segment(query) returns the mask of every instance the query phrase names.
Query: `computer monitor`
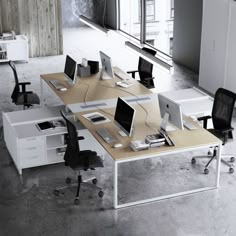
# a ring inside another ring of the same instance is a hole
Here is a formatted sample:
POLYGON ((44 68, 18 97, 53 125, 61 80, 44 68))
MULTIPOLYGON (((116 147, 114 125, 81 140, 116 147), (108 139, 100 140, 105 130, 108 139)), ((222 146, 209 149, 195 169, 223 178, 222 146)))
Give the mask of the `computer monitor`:
POLYGON ((160 109, 161 117, 163 118, 161 126, 161 130, 162 129, 166 131, 166 127, 168 122, 178 128, 182 130, 183 130, 183 123, 182 116, 181 105, 175 102, 160 94, 158 94, 159 105, 160 109))
POLYGON ((103 52, 101 51, 100 50, 100 55, 102 67, 101 79, 110 79, 114 78, 114 74, 113 71, 111 58, 103 52))
POLYGON ((68 82, 72 84, 74 84, 76 81, 76 74, 77 62, 71 58, 71 57, 67 55, 66 58, 64 72, 67 78, 68 78, 68 82))
POLYGON ((114 118, 115 124, 124 132, 120 133, 122 137, 123 136, 125 135, 121 134, 124 133, 128 136, 131 136, 133 131, 133 126, 135 115, 136 110, 132 107, 125 101, 119 97, 118 98, 114 118))

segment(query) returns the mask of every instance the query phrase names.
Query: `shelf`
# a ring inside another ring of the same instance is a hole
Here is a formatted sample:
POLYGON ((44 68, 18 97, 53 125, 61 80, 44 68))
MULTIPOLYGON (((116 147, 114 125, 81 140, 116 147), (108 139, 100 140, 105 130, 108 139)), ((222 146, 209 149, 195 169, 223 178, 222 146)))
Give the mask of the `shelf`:
POLYGON ((66 145, 64 143, 64 134, 60 135, 58 135, 48 136, 46 138, 47 150, 56 149, 56 148, 65 147, 66 145))
POLYGON ((52 164, 57 163, 64 162, 64 155, 62 154, 63 155, 58 155, 56 151, 56 149, 52 150, 48 150, 47 153, 47 164, 52 164))

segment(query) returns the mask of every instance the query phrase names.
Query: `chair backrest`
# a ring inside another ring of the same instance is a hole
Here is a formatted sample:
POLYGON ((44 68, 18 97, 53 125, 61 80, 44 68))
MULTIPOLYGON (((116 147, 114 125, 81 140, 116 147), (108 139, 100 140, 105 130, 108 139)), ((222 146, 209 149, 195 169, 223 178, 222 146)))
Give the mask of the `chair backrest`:
POLYGON ((20 90, 19 85, 18 75, 17 74, 15 64, 14 65, 13 61, 9 61, 9 64, 13 71, 15 82, 15 86, 13 91, 11 97, 14 103, 15 101, 16 103, 16 100, 18 96, 20 90))
POLYGON ((223 88, 219 88, 216 92, 215 95, 213 107, 212 112, 212 118, 214 129, 218 130, 231 127, 231 124, 233 113, 236 97, 236 94, 228 90, 223 88))
MULTIPOLYGON (((141 80, 147 78, 152 78, 153 64, 141 57, 139 57, 139 62, 138 67, 139 75, 141 80)), ((149 48, 145 48, 145 47, 141 49, 148 53, 149 53, 154 56, 155 56, 156 52, 156 51, 149 48)))
POLYGON ((77 164, 78 164, 78 160, 80 151, 78 140, 78 134, 75 126, 71 121, 66 118, 65 114, 61 111, 60 112, 63 118, 66 122, 68 133, 68 135, 66 139, 67 143, 67 146, 64 158, 66 164, 73 167, 74 166, 77 164))

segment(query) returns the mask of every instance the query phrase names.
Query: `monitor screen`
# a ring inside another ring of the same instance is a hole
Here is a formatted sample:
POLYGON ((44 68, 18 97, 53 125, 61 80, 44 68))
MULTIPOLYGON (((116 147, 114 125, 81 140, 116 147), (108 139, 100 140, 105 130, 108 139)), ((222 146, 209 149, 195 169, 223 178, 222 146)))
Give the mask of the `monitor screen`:
POLYGON ((76 61, 74 61, 71 57, 67 55, 66 58, 64 72, 69 79, 74 83, 76 82, 76 71, 77 65, 76 61))
POLYGON ((164 119, 162 123, 161 128, 165 129, 166 123, 168 122, 178 128, 182 130, 183 128, 183 123, 182 116, 181 105, 175 102, 160 94, 158 94, 159 105, 160 109, 161 117, 164 118, 164 119))
POLYGON ((134 118, 135 118, 135 109, 128 104, 127 102, 118 97, 115 114, 114 119, 115 122, 119 127, 126 135, 131 136, 132 134, 134 118))
MULTIPOLYGON (((112 65, 111 58, 107 55, 101 51, 99 52, 100 54, 101 62, 102 66, 102 70, 103 74, 104 72, 107 73, 103 76, 106 76, 108 80, 109 79, 114 78, 114 75, 112 65)), ((101 78, 104 79, 106 78, 101 78)))

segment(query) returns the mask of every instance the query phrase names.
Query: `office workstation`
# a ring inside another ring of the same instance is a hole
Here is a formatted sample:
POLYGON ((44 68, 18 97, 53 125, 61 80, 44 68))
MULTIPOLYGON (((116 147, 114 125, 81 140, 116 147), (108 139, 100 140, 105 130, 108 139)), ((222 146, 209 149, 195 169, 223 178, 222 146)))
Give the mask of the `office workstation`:
MULTIPOLYGON (((57 163, 63 161, 63 155, 58 153, 58 148, 66 147, 61 138, 66 133, 66 129, 43 131, 38 131, 34 124, 49 119, 55 120, 60 118, 59 111, 63 110, 78 123, 77 128, 80 135, 83 134, 85 140, 82 146, 83 149, 90 145, 93 139, 93 147, 99 150, 104 150, 99 154, 103 156, 106 151, 112 159, 114 168, 113 179, 114 190, 113 197, 113 204, 114 208, 119 208, 162 199, 169 198, 212 189, 219 187, 221 142, 220 140, 204 129, 195 121, 190 117, 183 115, 184 119, 182 117, 181 106, 176 103, 167 96, 160 94, 158 100, 158 95, 152 92, 140 83, 134 80, 132 86, 126 88, 120 87, 117 83, 121 79, 113 74, 111 78, 102 79, 101 70, 94 75, 82 78, 72 75, 73 84, 70 78, 65 78, 65 73, 47 74, 41 75, 41 100, 44 104, 43 92, 44 86, 48 86, 62 102, 63 106, 53 108, 53 110, 41 103, 42 108, 38 109, 41 119, 36 112, 26 111, 19 112, 23 115, 25 112, 29 120, 21 122, 8 121, 11 114, 5 114, 4 124, 5 130, 10 127, 20 134, 20 129, 25 130, 32 129, 26 133, 19 135, 19 141, 23 139, 26 143, 30 139, 38 145, 40 140, 42 147, 46 141, 46 149, 41 147, 41 151, 36 151, 38 158, 33 157, 28 163, 26 159, 16 162, 20 175, 22 172, 22 168, 57 163), (119 204, 118 193, 118 188, 119 164, 129 162, 167 155, 213 147, 217 146, 217 168, 215 174, 215 183, 211 186, 184 191, 121 204, 119 204), (146 146, 146 147, 135 152, 130 143, 137 141, 144 141, 147 135, 159 133, 163 122, 166 123, 164 128, 168 137, 169 137, 173 144, 166 143, 159 147, 146 146), (121 126, 123 126, 122 119, 130 121, 124 125, 130 125, 128 136, 124 137, 119 134, 119 129, 114 121, 121 119, 121 126), (109 122, 93 122, 88 118, 97 113, 104 117, 109 122), (103 135, 99 135, 98 129, 105 129, 112 138, 111 142, 104 139, 103 135), (131 120, 129 109, 130 105, 134 109, 135 114, 131 120), (183 124, 183 120, 187 121, 193 125, 194 130, 183 124), (63 88, 59 87, 55 87, 50 81, 58 81, 63 88), (169 124, 173 123, 176 127, 171 128, 169 124), (165 116, 168 112, 168 118, 164 122, 165 116), (117 113, 119 106, 123 108, 117 113), (49 109, 51 114, 47 114, 49 109), (30 113, 34 115, 30 118, 30 113), (123 104, 119 105, 122 100, 123 104)), ((15 156, 10 144, 14 137, 4 137, 8 147, 13 156, 15 156)), ((17 157, 25 156, 25 151, 17 157)), ((121 70, 115 66, 114 71, 121 70)), ((188 96, 189 91, 186 91, 186 100, 188 96)), ((21 146, 21 142, 17 145, 21 146)), ((194 88, 192 94, 194 95, 194 88)))
MULTIPOLYGON (((209 0, 203 4, 204 15, 199 15, 200 1, 175 1, 175 21, 166 21, 167 29, 157 34, 159 25, 163 25, 160 16, 174 12, 167 10, 157 12, 160 7, 160 1, 140 1, 148 5, 146 23, 141 21, 143 12, 129 16, 136 17, 127 24, 122 19, 116 26, 123 31, 119 35, 106 24, 106 35, 87 27, 81 27, 60 31, 60 24, 52 24, 58 17, 51 17, 60 7, 53 8, 60 0, 52 1, 47 11, 42 10, 49 4, 45 2, 34 2, 9 0, 1 2, 0 30, 15 30, 16 34, 24 35, 28 39, 29 63, 14 61, 19 81, 32 83, 25 88, 38 96, 41 104, 29 104, 29 99, 23 99, 20 105, 10 100, 15 85, 13 71, 7 62, 1 64, 1 83, 0 94, 4 123, 0 135, 0 166, 2 191, 1 196, 1 230, 3 235, 27 234, 40 235, 44 234, 71 235, 202 235, 235 235, 234 215, 235 197, 235 174, 229 174, 229 168, 221 162, 219 171, 216 160, 207 167, 209 174, 204 171, 209 159, 197 158, 207 154, 211 136, 202 126, 206 120, 198 121, 199 117, 212 115, 212 111, 216 89, 222 86, 234 91, 233 83, 223 82, 232 67, 228 60, 233 53, 229 47, 233 34, 225 28, 224 40, 213 25, 218 14, 216 25, 221 26, 220 20, 224 15, 214 11, 217 6, 227 4, 209 0), (155 51, 157 59, 164 45, 158 40, 165 35, 167 42, 166 53, 173 57, 173 70, 170 74, 153 62, 153 72, 143 82, 138 71, 142 59, 154 59, 150 56, 137 54, 134 50, 148 47, 155 51), (96 163, 84 163, 80 166, 65 165, 64 152, 69 141, 66 119, 75 126, 79 136, 77 142, 81 151, 90 150, 87 154, 90 158, 96 157, 96 163), (183 120, 175 127, 171 114, 167 123, 167 134, 176 146, 168 146, 162 139, 150 148, 146 145, 159 136, 163 118, 161 114, 162 109, 159 103, 160 94, 168 102, 174 102, 180 105, 183 120), (83 64, 82 58, 99 62, 99 71, 90 77, 86 75, 86 69, 82 66, 74 84, 64 78, 63 71, 67 54, 77 63, 83 64), (118 97, 135 110, 132 135, 124 137, 120 135, 122 128, 115 120, 118 97), (127 75, 131 77, 134 84, 128 88, 119 86, 115 83, 124 81, 116 76, 112 79, 100 79, 102 66, 100 56, 100 51, 111 58, 114 66, 127 75), (43 124, 53 124, 63 120, 64 126, 42 131, 37 127, 43 124), (99 135, 100 129, 103 134, 105 128, 115 141, 108 143, 99 135), (76 183, 78 171, 82 178, 78 203, 76 195, 76 183), (9 14, 9 18, 1 24, 1 19, 9 12, 10 8, 3 9, 5 4, 16 10, 16 14, 9 14), (143 32, 138 31, 142 22, 147 33, 140 45, 137 39, 143 32), (29 22, 19 27, 11 26, 11 15, 14 23, 20 16, 19 25, 30 18, 29 22), (196 129, 191 131, 183 125, 186 120, 196 129), (211 20, 206 20, 207 6, 211 11, 211 20), (196 35, 201 24, 202 28, 202 40, 196 35), (195 26, 197 15, 204 19, 195 26), (152 26, 152 10, 155 11, 155 22, 152 26), (221 39, 227 48, 224 56, 221 39), (201 59, 199 69, 196 60, 199 55, 201 59), (222 75, 222 66, 216 62, 223 63, 225 70, 222 75), (82 183, 88 179, 92 186, 82 183), (125 33, 134 34, 130 36, 122 38, 125 33), (207 140, 201 137, 201 144, 197 137, 207 136, 207 140), (155 8, 150 8, 151 2, 155 2, 155 8), (145 85, 141 89, 137 92, 138 85, 145 85), (17 7, 26 9, 18 13, 17 7), (63 35, 63 42, 56 34, 63 35), (198 40, 201 45, 201 55, 198 46, 198 40), (174 32, 170 29, 174 22, 174 32), (53 80, 61 80, 53 85, 53 80), (58 84, 62 90, 55 89, 58 84), (194 10, 189 15, 189 8, 194 10), (43 19, 44 24, 38 27, 43 19), (179 17, 186 16, 185 20, 179 17), (217 189, 217 180, 220 175, 217 189)), ((61 1, 63 13, 74 19, 70 24, 77 22, 76 15, 82 14, 93 20, 92 5, 96 5, 96 11, 102 11, 104 1, 76 1, 61 1)), ((215 160, 224 159, 224 154, 231 154, 225 160, 232 165, 231 158, 235 154, 234 141, 229 137, 228 141, 216 152, 220 143, 213 142, 211 149, 215 160)), ((135 12, 139 6, 121 8, 138 1, 118 0, 122 5, 116 5, 123 18, 126 12, 135 12)), ((115 1, 107 1, 106 19, 115 15, 111 7, 115 1)), ((208 120, 207 128, 214 128, 213 123, 208 120)), ((235 126, 235 119, 233 115, 231 127, 235 126)), ((5 41, 0 41, 0 47, 4 45, 5 41)), ((10 56, 10 46, 6 54, 10 56)), ((161 1, 167 4, 174 1, 161 1)), ((102 17, 103 13, 95 16, 102 17)))

